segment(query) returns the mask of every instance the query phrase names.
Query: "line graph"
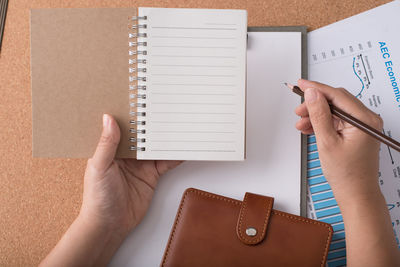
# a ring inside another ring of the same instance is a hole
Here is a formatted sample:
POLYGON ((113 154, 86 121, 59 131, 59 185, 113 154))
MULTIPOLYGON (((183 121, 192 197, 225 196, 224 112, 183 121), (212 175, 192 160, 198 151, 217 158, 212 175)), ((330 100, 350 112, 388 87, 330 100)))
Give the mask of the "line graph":
POLYGON ((368 100, 371 96, 369 92, 375 78, 375 71, 372 69, 376 68, 375 59, 374 47, 371 41, 365 41, 322 50, 310 55, 309 60, 312 73, 317 77, 320 82, 333 85, 343 86, 343 83, 338 81, 343 81, 345 80, 348 85, 345 87, 355 96, 361 100, 368 100), (332 72, 331 69, 336 69, 341 71, 332 72))
POLYGON ((354 73, 356 76, 360 81, 362 86, 361 90, 356 96, 357 98, 361 96, 361 94, 363 91, 365 87, 364 83, 361 78, 357 73, 355 69, 355 61, 356 57, 354 57, 353 60, 353 69, 354 73))
MULTIPOLYGON (((393 158, 390 147, 386 145, 386 147, 387 147, 390 158, 392 165, 395 163, 393 159, 393 158)), ((385 135, 387 134, 385 131, 384 127, 382 130, 385 135)), ((390 138, 391 136, 390 131, 389 130, 388 135, 390 138)))
POLYGON ((369 88, 371 83, 370 79, 368 75, 367 69, 364 62, 363 54, 357 54, 359 55, 353 57, 353 61, 352 68, 355 75, 357 77, 361 84, 361 88, 359 92, 354 95, 358 98, 361 98, 364 91, 364 89, 368 89, 369 88))

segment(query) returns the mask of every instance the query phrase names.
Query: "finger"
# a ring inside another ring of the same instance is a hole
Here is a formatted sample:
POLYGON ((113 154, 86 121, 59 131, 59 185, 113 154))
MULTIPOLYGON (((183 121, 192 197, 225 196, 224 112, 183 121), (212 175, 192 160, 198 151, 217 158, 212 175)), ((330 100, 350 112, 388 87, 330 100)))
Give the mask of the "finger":
POLYGON ((296 107, 295 112, 298 116, 303 117, 309 116, 308 115, 308 111, 305 103, 303 102, 302 104, 296 107))
POLYGON ((327 101, 323 94, 319 90, 312 88, 310 88, 305 91, 305 102, 307 106, 309 113, 309 117, 314 131, 317 139, 317 143, 320 142, 325 143, 329 145, 334 144, 337 140, 338 136, 336 131, 335 131, 332 119, 332 115, 327 101))
POLYGON ((296 124, 296 128, 304 134, 313 134, 314 132, 311 122, 309 117, 302 117, 296 124))
POLYGON ((375 120, 376 114, 370 110, 358 99, 346 90, 342 88, 336 88, 317 82, 300 79, 298 82, 300 89, 304 91, 308 88, 315 88, 319 90, 326 98, 330 102, 334 105, 339 108, 360 120, 366 123, 371 123, 371 120, 375 120))
POLYGON ((174 168, 183 162, 183 161, 165 160, 159 160, 161 161, 156 161, 156 167, 159 174, 159 175, 163 175, 165 173, 169 170, 174 168))
POLYGON ((103 130, 98 144, 95 152, 91 160, 94 168, 99 169, 97 170, 103 171, 107 169, 111 164, 113 162, 120 139, 120 130, 118 125, 111 115, 103 114, 103 130))
POLYGON ((295 126, 297 127, 295 128, 301 131, 308 130, 306 129, 312 128, 311 122, 309 117, 304 117, 302 118, 298 121, 297 121, 295 126))
POLYGON ((314 131, 312 127, 309 128, 305 130, 302 130, 301 132, 306 135, 309 135, 314 134, 314 131))

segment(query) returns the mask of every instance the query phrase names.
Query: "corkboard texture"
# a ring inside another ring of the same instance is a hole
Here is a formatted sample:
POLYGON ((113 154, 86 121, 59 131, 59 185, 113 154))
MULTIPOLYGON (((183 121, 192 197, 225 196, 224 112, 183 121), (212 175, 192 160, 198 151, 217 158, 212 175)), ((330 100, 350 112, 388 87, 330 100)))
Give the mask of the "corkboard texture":
POLYGON ((389 1, 385 0, 366 0, 362 1, 346 0, 253 0, 234 0, 230 1, 206 0, 199 1, 191 0, 130 1, 126 0, 103 1, 87 0, 71 0, 67 1, 55 0, 10 0, 6 22, 0 60, 0 185, 0 266, 36 266, 56 243, 77 215, 81 204, 83 175, 86 159, 44 159, 32 158, 32 135, 30 69, 30 8, 79 8, 102 7, 134 7, 141 6, 203 8, 248 9, 248 26, 272 26, 307 25, 312 30, 375 7, 389 1))

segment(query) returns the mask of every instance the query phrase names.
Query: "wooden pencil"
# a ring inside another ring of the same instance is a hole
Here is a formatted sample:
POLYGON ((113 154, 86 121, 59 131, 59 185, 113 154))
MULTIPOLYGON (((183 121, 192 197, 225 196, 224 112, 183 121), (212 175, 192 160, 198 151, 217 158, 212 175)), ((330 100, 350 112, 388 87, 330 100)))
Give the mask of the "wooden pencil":
POLYGON ((4 31, 6 15, 8 4, 8 0, 0 0, 0 53, 1 51, 2 43, 4 31))
MULTIPOLYGON (((356 127, 366 133, 375 138, 381 142, 400 152, 400 143, 392 138, 386 135, 367 124, 361 121, 354 117, 337 107, 329 103, 331 113, 344 121, 356 127)), ((286 83, 284 84, 289 87, 293 92, 302 97, 304 97, 304 93, 298 86, 294 86, 290 84, 286 83)))

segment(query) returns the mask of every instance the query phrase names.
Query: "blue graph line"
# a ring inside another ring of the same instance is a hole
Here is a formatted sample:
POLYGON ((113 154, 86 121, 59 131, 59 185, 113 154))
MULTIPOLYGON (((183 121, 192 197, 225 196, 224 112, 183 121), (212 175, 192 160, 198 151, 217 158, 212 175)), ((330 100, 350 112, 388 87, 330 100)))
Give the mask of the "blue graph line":
POLYGON ((356 72, 355 67, 355 56, 353 59, 353 67, 352 65, 354 73, 358 78, 360 81, 362 85, 362 89, 361 90, 356 96, 358 99, 361 95, 361 94, 363 91, 365 87, 364 83, 361 78, 356 72))

